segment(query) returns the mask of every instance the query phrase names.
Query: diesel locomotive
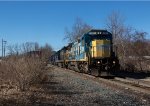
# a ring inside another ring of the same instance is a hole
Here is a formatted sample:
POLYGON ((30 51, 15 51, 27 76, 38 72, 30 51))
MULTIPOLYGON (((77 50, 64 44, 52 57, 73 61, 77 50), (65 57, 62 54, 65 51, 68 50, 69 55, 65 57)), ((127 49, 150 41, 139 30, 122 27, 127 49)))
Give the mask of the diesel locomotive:
POLYGON ((52 64, 62 67, 74 70, 80 72, 91 74, 95 76, 98 76, 109 75, 111 71, 114 71, 119 69, 120 65, 119 66, 119 61, 117 57, 116 52, 113 48, 113 45, 112 34, 106 30, 103 30, 93 29, 88 32, 84 34, 83 35, 82 37, 75 42, 71 43, 67 46, 64 47, 51 56, 50 60, 52 64))

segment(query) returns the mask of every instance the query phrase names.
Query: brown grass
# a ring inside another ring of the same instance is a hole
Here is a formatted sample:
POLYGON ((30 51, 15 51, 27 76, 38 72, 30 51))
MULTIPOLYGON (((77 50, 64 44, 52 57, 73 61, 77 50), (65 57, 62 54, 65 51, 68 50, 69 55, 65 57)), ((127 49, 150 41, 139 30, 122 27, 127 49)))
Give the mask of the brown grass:
POLYGON ((0 64, 0 82, 1 88, 3 84, 8 85, 16 88, 21 91, 24 91, 29 89, 30 85, 40 82, 42 80, 43 80, 41 76, 43 76, 44 70, 44 66, 42 62, 41 63, 40 59, 36 58, 26 57, 17 57, 13 56, 6 60, 3 60, 0 64))

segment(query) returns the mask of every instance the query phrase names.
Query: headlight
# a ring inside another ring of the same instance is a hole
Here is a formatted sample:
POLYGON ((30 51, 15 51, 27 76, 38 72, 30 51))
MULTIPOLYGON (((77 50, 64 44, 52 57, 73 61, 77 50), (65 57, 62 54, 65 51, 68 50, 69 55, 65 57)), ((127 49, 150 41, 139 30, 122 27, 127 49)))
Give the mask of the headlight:
POLYGON ((115 64, 115 61, 113 61, 113 64, 115 64))

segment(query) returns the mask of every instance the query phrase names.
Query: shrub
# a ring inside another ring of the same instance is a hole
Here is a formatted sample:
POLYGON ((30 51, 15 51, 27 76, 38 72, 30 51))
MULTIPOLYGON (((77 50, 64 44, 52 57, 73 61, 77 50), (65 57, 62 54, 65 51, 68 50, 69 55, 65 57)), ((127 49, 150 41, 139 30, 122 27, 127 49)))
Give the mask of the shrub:
POLYGON ((40 59, 36 58, 28 57, 18 57, 14 56, 9 58, 8 59, 1 62, 0 65, 0 74, 1 72, 0 76, 1 84, 6 83, 11 84, 9 85, 16 86, 19 90, 23 91, 28 90, 31 84, 37 83, 41 81, 41 77, 40 77, 43 73, 44 66, 43 65, 40 59))

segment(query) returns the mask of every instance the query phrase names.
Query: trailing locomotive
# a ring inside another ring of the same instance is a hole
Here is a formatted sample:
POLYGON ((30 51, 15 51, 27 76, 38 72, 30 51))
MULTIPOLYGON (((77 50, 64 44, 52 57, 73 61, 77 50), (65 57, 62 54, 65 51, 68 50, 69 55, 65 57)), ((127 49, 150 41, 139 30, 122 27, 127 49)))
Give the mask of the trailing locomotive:
POLYGON ((80 72, 87 73, 97 76, 103 76, 104 74, 107 75, 112 71, 117 70, 119 67, 119 62, 117 57, 113 49, 112 34, 106 30, 101 30, 93 29, 86 33, 77 41, 73 43, 71 43, 67 46, 64 47, 53 55, 54 56, 51 56, 50 60, 52 64, 67 68, 80 72))

